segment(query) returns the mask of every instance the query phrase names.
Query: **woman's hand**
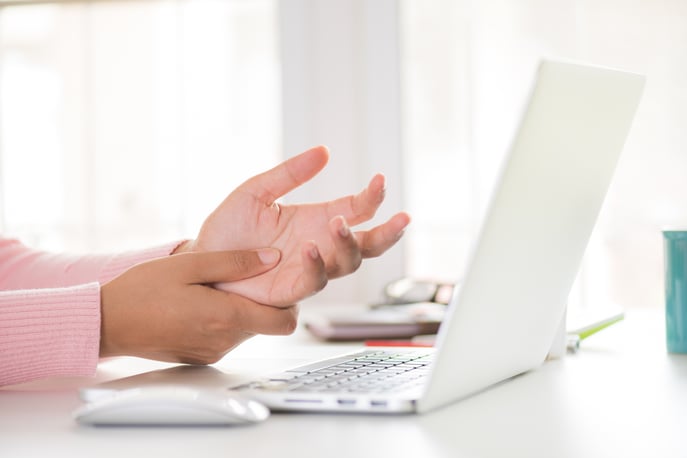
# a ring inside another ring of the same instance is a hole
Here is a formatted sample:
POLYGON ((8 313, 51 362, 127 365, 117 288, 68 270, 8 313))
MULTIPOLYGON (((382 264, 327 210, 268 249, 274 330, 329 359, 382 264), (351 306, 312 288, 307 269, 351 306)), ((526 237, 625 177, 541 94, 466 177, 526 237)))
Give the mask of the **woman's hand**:
POLYGON ((173 362, 207 364, 215 362, 243 341, 256 334, 286 335, 292 333, 296 326, 298 310, 296 306, 278 308, 264 305, 230 292, 218 290, 208 285, 247 279, 267 272, 279 263, 280 253, 273 248, 251 251, 222 251, 180 254, 154 260, 136 265, 101 287, 101 307, 102 311, 100 356, 128 355, 173 362))
POLYGON ((314 204, 284 205, 277 203, 277 199, 311 179, 326 166, 329 155, 326 148, 321 146, 309 150, 284 162, 273 169, 249 179, 228 196, 222 203, 205 221, 196 240, 188 242, 179 251, 205 251, 235 249, 249 249, 266 246, 278 248, 282 254, 281 262, 271 271, 245 280, 217 285, 222 289, 243 295, 261 303, 279 306, 289 306, 322 289, 329 279, 344 276, 357 270, 363 259, 378 256, 395 244, 400 238, 410 219, 406 213, 398 213, 386 222, 369 230, 354 232, 350 228, 371 219, 383 201, 385 193, 385 181, 383 175, 376 175, 362 192, 331 201, 314 204))

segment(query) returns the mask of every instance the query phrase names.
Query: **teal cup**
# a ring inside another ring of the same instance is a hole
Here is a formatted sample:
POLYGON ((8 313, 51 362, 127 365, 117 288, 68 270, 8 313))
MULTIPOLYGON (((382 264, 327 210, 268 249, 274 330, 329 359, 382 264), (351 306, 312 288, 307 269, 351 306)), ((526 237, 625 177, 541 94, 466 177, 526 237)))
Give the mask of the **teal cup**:
POLYGON ((667 350, 671 353, 687 353, 687 230, 663 230, 665 274, 665 301, 666 335, 667 350))

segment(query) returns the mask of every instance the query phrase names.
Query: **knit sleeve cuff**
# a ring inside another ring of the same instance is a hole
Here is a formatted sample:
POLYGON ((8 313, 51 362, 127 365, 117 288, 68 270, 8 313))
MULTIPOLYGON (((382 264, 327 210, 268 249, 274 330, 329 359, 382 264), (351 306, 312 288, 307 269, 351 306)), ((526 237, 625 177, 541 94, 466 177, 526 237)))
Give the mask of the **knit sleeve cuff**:
POLYGON ((100 285, 95 282, 88 284, 65 288, 22 290, 0 293, 0 385, 14 384, 51 376, 94 376, 99 356, 100 326, 100 285))

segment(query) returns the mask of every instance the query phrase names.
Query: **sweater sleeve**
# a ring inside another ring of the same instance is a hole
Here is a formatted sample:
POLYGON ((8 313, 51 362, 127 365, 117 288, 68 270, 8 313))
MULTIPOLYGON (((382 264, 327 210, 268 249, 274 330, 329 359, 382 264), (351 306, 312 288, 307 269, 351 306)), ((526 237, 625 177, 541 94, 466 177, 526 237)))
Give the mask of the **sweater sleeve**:
POLYGON ((16 241, 0 240, 0 385, 14 384, 51 376, 82 376, 93 375, 98 361, 100 337, 100 285, 139 262, 168 255, 178 246, 178 242, 148 249, 112 255, 90 256, 72 256, 56 255, 28 249, 16 241))
POLYGON ((71 255, 51 253, 28 248, 17 240, 9 239, 0 239, 0 290, 12 290, 61 287, 72 286, 97 281, 103 283, 113 278, 135 264, 146 260, 168 255, 181 243, 179 241, 143 250, 132 251, 111 255, 71 255))

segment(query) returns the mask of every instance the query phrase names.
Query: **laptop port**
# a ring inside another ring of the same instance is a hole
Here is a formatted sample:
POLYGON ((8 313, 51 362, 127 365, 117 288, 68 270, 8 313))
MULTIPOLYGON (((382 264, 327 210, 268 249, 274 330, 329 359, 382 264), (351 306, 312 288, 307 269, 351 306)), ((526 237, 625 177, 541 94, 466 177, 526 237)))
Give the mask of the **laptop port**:
POLYGON ((370 402, 370 406, 373 407, 387 407, 388 404, 386 400, 371 400, 370 402))

